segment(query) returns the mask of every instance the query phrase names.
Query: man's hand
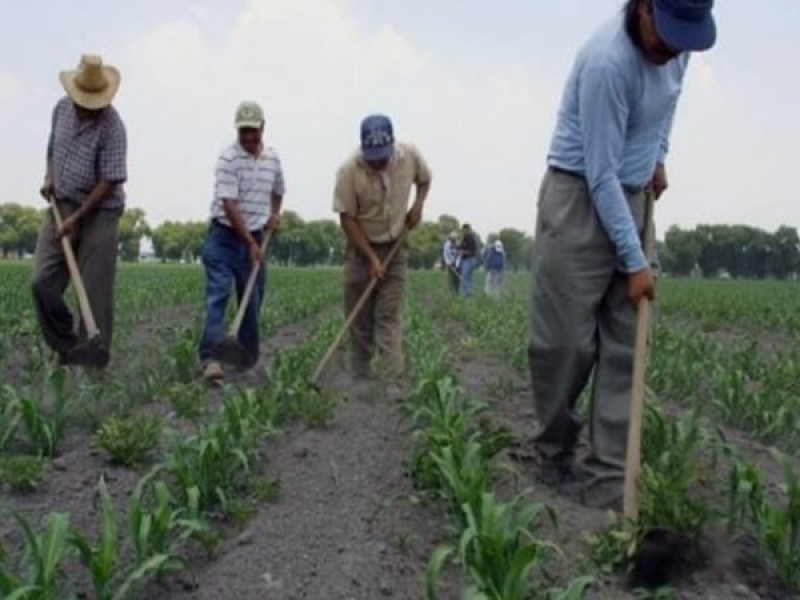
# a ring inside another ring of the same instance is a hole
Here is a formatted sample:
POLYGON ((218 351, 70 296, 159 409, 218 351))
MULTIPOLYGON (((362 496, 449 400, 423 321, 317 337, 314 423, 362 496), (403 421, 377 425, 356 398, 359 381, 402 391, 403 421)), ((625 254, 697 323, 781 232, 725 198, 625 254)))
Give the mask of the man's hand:
POLYGON ((260 246, 251 238, 248 245, 248 249, 251 261, 254 266, 263 263, 263 255, 260 246))
POLYGON ((277 231, 279 229, 281 221, 280 213, 272 213, 269 218, 267 224, 266 222, 265 230, 277 231))
POLYGON ((57 231, 57 238, 60 239, 65 236, 72 241, 74 240, 78 225, 80 216, 79 213, 74 213, 62 221, 61 224, 57 231))
POLYGON ((40 193, 45 200, 49 203, 51 198, 54 193, 54 184, 50 178, 45 178, 43 185, 40 189, 40 193))
POLYGON ((407 214, 406 219, 406 223, 409 230, 410 230, 417 226, 421 222, 422 216, 422 205, 416 202, 412 207, 407 214))
POLYGON ((658 200, 663 192, 668 188, 668 181, 665 167, 662 163, 657 163, 653 176, 650 182, 649 186, 653 193, 655 200, 658 200))
POLYGON ((385 270, 380 260, 377 256, 373 254, 369 260, 369 269, 371 278, 377 279, 381 279, 385 274, 385 270))
POLYGON ((640 300, 645 297, 652 301, 655 297, 655 291, 653 274, 650 268, 646 267, 644 270, 629 274, 627 296, 633 304, 634 308, 638 308, 640 300))

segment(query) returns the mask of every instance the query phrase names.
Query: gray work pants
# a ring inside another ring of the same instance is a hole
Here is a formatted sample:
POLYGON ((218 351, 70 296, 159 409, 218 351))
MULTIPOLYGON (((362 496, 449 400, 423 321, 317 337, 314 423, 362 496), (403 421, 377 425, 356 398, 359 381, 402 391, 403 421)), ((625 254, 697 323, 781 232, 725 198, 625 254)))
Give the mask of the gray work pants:
MULTIPOLYGON (((73 246, 76 258, 91 308, 101 336, 101 342, 106 349, 110 350, 113 332, 114 288, 117 260, 117 229, 122 210, 109 210, 101 209, 92 212, 81 219, 73 246)), ((32 287, 34 301, 40 326, 46 341, 51 348, 63 355, 80 342, 85 340, 85 330, 82 322, 75 322, 63 298, 70 279, 65 257, 60 240, 56 236, 57 229, 51 211, 44 219, 37 239, 32 287)), ((77 205, 61 202, 59 207, 63 219, 78 209, 77 205)))
MULTIPOLYGON (((624 471, 636 325, 636 312, 627 297, 627 275, 618 269, 619 262, 612 244, 594 211, 585 180, 548 169, 540 189, 532 265, 529 361, 533 398, 540 428, 535 437, 537 448, 546 459, 571 460, 583 424, 576 411, 577 400, 594 373, 590 402, 589 428, 591 449, 583 468, 599 476, 621 476, 624 471)), ((641 237, 644 226, 645 194, 641 191, 625 193, 641 237)))

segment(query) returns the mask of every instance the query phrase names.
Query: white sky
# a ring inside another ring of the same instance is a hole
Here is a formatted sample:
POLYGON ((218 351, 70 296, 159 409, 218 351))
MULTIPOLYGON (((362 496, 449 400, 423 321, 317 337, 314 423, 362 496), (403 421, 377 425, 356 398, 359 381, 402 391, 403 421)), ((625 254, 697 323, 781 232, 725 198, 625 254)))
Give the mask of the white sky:
MULTIPOLYGON (((37 204, 51 107, 62 94, 57 71, 76 66, 81 52, 97 52, 123 72, 116 104, 126 122, 129 138, 128 204, 144 208, 152 225, 167 219, 205 219, 208 211, 216 156, 233 138, 233 112, 240 99, 261 101, 267 115, 267 136, 282 156, 288 189, 285 205, 305 218, 329 218, 335 168, 358 143, 358 122, 366 112, 384 111, 393 118, 398 138, 416 143, 432 165, 434 180, 426 218, 451 213, 486 234, 506 225, 533 232, 536 196, 562 87, 576 50, 592 30, 619 8, 622 0, 497 0, 491 3, 466 0, 231 0, 227 2, 168 0, 28 0, 0 0, 0 200, 37 204)), ((797 170, 795 153, 800 137, 800 62, 793 41, 800 26, 800 0, 728 0, 716 2, 720 42, 710 53, 694 56, 674 126, 668 170, 672 186, 656 210, 661 232, 670 224, 745 223, 773 230, 781 224, 800 225, 795 188, 789 176, 797 170)))

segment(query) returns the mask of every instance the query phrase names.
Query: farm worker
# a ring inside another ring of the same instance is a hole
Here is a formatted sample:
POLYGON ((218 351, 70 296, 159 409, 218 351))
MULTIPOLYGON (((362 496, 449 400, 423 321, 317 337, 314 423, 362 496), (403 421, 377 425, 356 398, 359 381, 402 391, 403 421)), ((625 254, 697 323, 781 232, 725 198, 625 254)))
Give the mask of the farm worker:
POLYGON ((431 185, 432 174, 420 151, 413 144, 396 141, 390 117, 373 113, 362 120, 360 126, 360 147, 343 162, 336 173, 333 206, 333 211, 339 214, 341 227, 346 237, 344 268, 345 313, 350 314, 372 279, 377 277, 378 283, 353 324, 351 331, 351 367, 355 377, 365 379, 371 375, 370 366, 373 355, 380 360, 379 376, 391 379, 403 373, 401 308, 406 286, 409 251, 407 239, 402 242, 399 250, 391 262, 383 264, 395 243, 402 235, 404 228, 413 229, 422 219, 423 207, 431 185), (412 185, 416 188, 415 200, 409 210, 408 203, 412 185))
POLYGON ((253 291, 238 334, 238 342, 249 352, 253 366, 260 356, 259 339, 259 316, 265 293, 266 271, 261 246, 266 230, 277 230, 280 223, 280 212, 285 191, 283 170, 278 153, 272 147, 265 147, 263 137, 265 120, 262 108, 257 102, 243 101, 237 106, 234 122, 238 138, 221 153, 216 165, 214 190, 210 210, 210 222, 205 239, 202 258, 206 274, 205 301, 206 318, 199 351, 203 367, 203 378, 210 382, 218 381, 224 376, 221 364, 212 358, 213 346, 225 335, 224 326, 225 311, 234 283, 240 300, 252 268, 259 266, 253 291))
POLYGON ((103 368, 108 365, 92 363, 82 351, 86 335, 84 323, 76 323, 62 296, 70 279, 60 239, 66 235, 72 240, 76 258, 92 312, 101 335, 100 344, 110 351, 113 331, 114 300, 118 239, 118 224, 125 207, 124 183, 127 179, 127 142, 125 125, 112 103, 120 85, 121 75, 115 67, 103 64, 101 56, 84 54, 76 70, 61 71, 60 81, 67 94, 56 103, 53 111, 46 155, 46 173, 40 193, 47 200, 54 196, 62 216, 62 227, 58 228, 50 211, 44 219, 37 239, 32 291, 38 318, 46 342, 59 356, 61 365, 90 365, 103 368))
POLYGON ((473 277, 474 271, 477 265, 478 247, 478 239, 470 224, 466 223, 462 225, 462 238, 459 246, 461 267, 460 272, 460 292, 462 296, 468 297, 472 296, 473 290, 473 277))
POLYGON ((548 167, 540 187, 532 269, 532 291, 529 360, 533 398, 540 427, 534 439, 542 461, 539 476, 565 493, 574 493, 588 505, 618 509, 622 498, 635 332, 635 307, 641 297, 655 297, 653 269, 658 265, 647 261, 640 239, 644 229, 645 192, 648 188, 657 199, 667 187, 666 160, 673 117, 691 52, 708 50, 715 44, 716 26, 712 12, 713 0, 628 0, 621 12, 596 31, 580 51, 567 80, 548 156, 548 167), (582 466, 575 462, 574 451, 582 423, 576 411, 576 401, 594 371, 590 411, 590 450, 582 466))
POLYGON ((506 262, 506 257, 503 245, 501 239, 497 239, 492 243, 487 246, 484 258, 484 263, 486 270, 485 290, 488 295, 495 298, 499 298, 502 292, 506 262))
POLYGON ((454 293, 458 293, 459 287, 459 266, 458 262, 459 256, 457 246, 457 234, 454 230, 448 236, 444 243, 442 253, 442 258, 444 267, 447 273, 449 287, 454 293))

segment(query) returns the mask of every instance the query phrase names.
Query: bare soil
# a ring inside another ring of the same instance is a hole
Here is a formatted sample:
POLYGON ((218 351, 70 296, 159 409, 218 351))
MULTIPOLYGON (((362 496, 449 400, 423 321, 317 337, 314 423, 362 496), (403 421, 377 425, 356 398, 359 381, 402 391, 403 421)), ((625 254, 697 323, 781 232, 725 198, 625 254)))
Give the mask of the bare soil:
MULTIPOLYGON (((428 559, 444 537, 446 524, 439 509, 419 503, 405 470, 411 436, 394 400, 384 399, 378 386, 352 388, 348 377, 337 374, 335 360, 328 381, 322 384, 342 394, 333 422, 325 429, 311 429, 297 422, 264 446, 267 476, 279 479, 282 492, 277 502, 265 502, 243 527, 223 523, 227 537, 213 558, 192 555, 189 569, 145 589, 142 596, 153 600, 186 599, 244 600, 252 598, 365 600, 386 597, 411 600, 421 598, 428 559)), ((0 506, 13 508, 35 523, 52 510, 69 514, 72 522, 94 536, 97 517, 96 484, 103 474, 120 513, 120 530, 127 499, 148 466, 135 470, 110 466, 89 448, 87 432, 79 428, 70 432, 59 456, 35 492, 19 495, 0 489, 0 506)), ((276 352, 303 343, 313 324, 301 323, 283 327, 262 343, 262 355, 258 365, 247 373, 228 373, 228 380, 243 385, 260 385, 276 352)), ((21 532, 11 519, 0 519, 0 539, 14 556, 22 546, 21 532)), ((459 574, 449 572, 442 585, 443 597, 455 597, 459 574)), ((76 568, 68 568, 82 596, 88 598, 89 584, 76 568)), ((151 339, 155 331, 148 325, 147 332, 134 331, 124 347, 151 339)), ((126 377, 125 361, 113 362, 108 377, 126 377)), ((162 405, 149 405, 141 410, 167 412, 162 405)))

